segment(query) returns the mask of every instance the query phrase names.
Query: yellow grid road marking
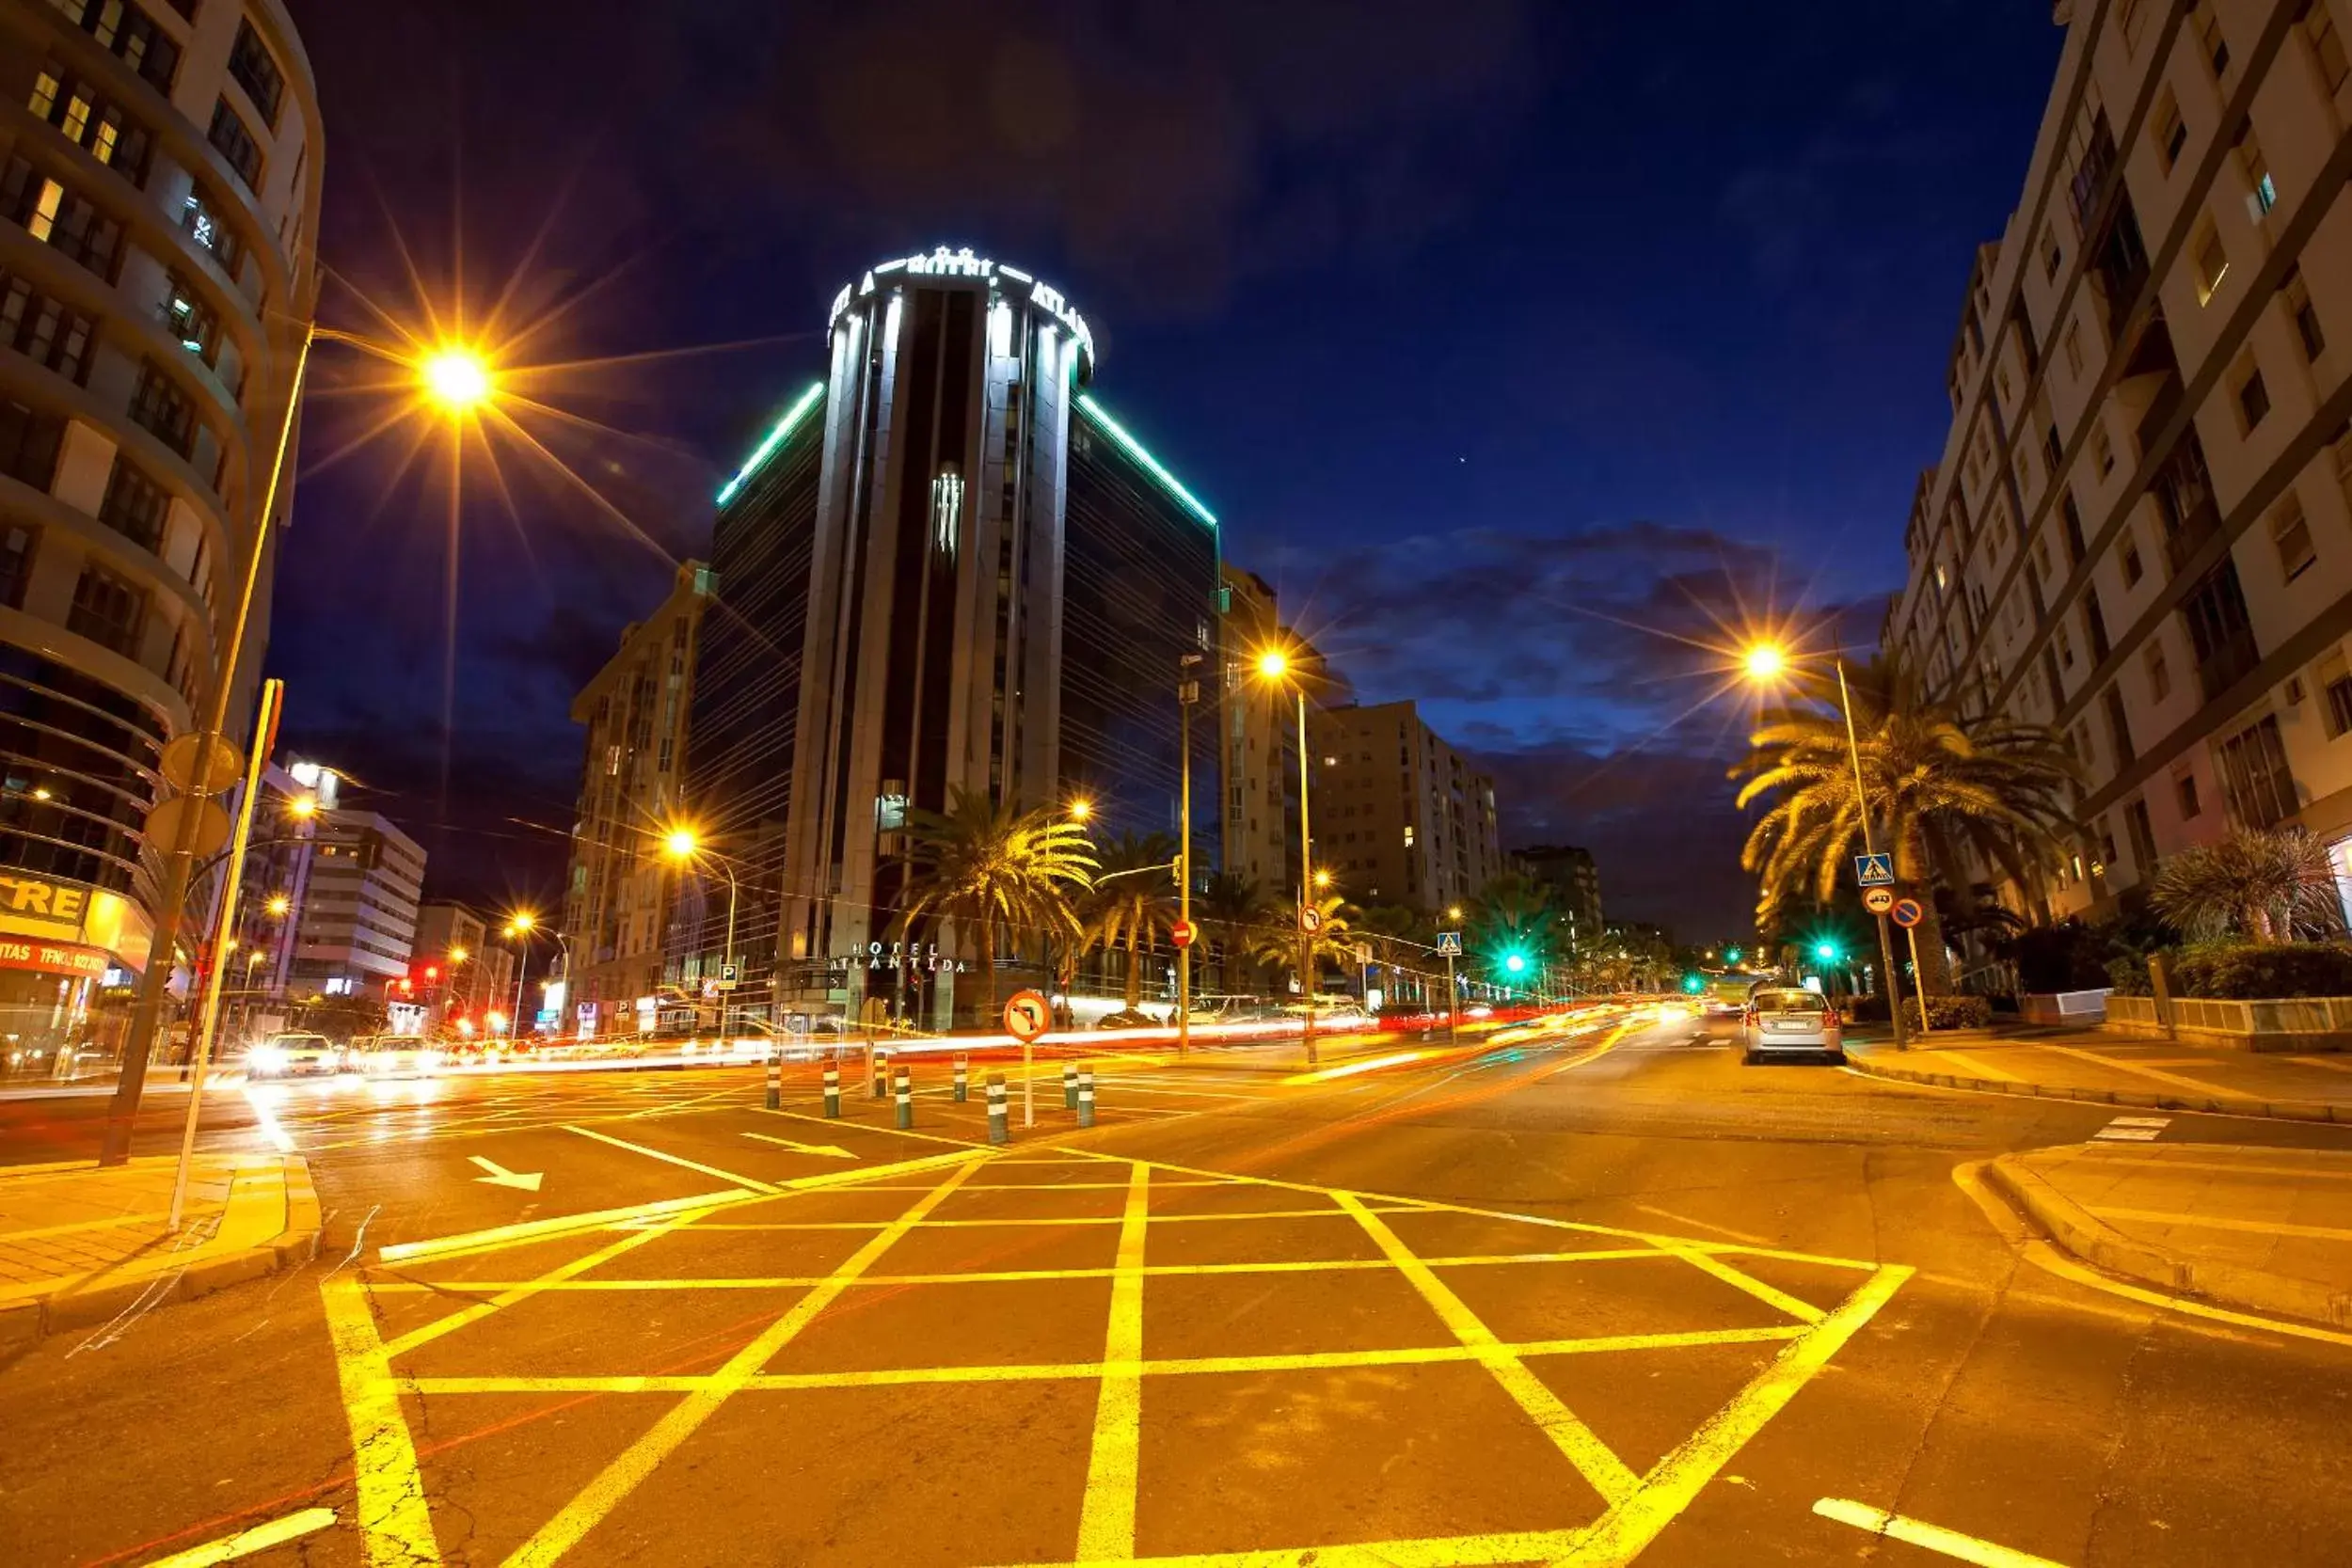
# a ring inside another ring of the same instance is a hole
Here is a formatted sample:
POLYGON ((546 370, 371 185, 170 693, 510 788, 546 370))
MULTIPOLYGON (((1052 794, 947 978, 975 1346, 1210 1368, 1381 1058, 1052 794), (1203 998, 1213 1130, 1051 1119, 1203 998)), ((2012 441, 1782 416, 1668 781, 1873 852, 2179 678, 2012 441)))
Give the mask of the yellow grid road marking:
MULTIPOLYGON (((1121 1216, 1007 1217, 924 1220, 920 1227, 925 1229, 1077 1227, 1108 1227, 1124 1225, 1121 1216)), ((697 1225, 698 1232, 736 1232, 876 1229, 891 1221, 814 1221, 784 1222, 725 1221, 697 1225)), ((1342 1209, 1283 1210, 1233 1212, 1167 1213, 1155 1217, 1154 1224, 1236 1222, 1273 1219, 1344 1218, 1342 1209)), ((1418 1204, 1378 1205, 1373 1212, 1419 1212, 1418 1204)))
MULTIPOLYGON (((1074 1568, 1107 1568, 1114 1561, 1125 1568, 1493 1568, 1497 1565, 1555 1560, 1573 1551, 1586 1532, 1581 1528, 1547 1531, 1497 1532, 1488 1534, 1159 1557, 1104 1560, 1077 1564, 1074 1568)), ((1018 1568, 1073 1568, 1071 1564, 1035 1563, 1018 1568)))
POLYGON ((680 1156, 603 1133, 577 1124, 564 1124, 563 1130, 660 1161, 690 1169, 746 1187, 764 1192, 773 1192, 779 1189, 773 1184, 746 1177, 680 1156))
POLYGON ((337 1516, 331 1508, 318 1507, 299 1512, 146 1564, 144 1568, 201 1568, 236 1560, 306 1535, 331 1525, 337 1516))
POLYGON ((1709 1275, 1804 1323, 1816 1323, 1825 1315, 1821 1309, 1749 1275, 1700 1249, 1677 1247, 1670 1250, 1674 1256, 1709 1275))
POLYGON ((429 1568, 441 1562, 417 1458, 365 1290, 355 1278, 327 1278, 321 1286, 322 1302, 335 1354, 341 1391, 352 1434, 357 1510, 365 1560, 371 1568, 429 1568))
POLYGON ((1134 1552, 1140 1442, 1143 1274, 1149 1211, 1149 1167, 1132 1165, 1111 1292, 1102 1377, 1078 1533, 1079 1557, 1131 1557, 1134 1552))
POLYGON ((1639 1479, 1485 1323, 1463 1301, 1368 1208, 1349 1193, 1334 1195, 1462 1343, 1477 1351, 1477 1358, 1601 1496, 1613 1506, 1631 1495, 1639 1479))
POLYGON ((1849 1499, 1821 1498, 1813 1507, 1813 1513, 1984 1568, 2063 1568, 2060 1563, 1849 1499))
MULTIPOLYGON (((763 1373, 742 1380, 745 1392, 917 1385, 1082 1380, 1319 1370, 1484 1361, 1497 1350, 1526 1357, 1787 1341, 1803 1338, 1809 1331, 1795 1324, 1686 1331, 1477 1345, 1454 1344, 1338 1352, 1315 1352, 1109 1362, 969 1364, 816 1372, 763 1373)), ((718 1374, 620 1374, 527 1376, 411 1376, 399 1379, 402 1390, 421 1394, 609 1393, 695 1393, 712 1386, 718 1374)))
POLYGON ((665 1459, 839 1294, 849 1281, 865 1272, 974 1172, 983 1153, 959 1164, 931 1193, 917 1200, 898 1221, 868 1241, 828 1277, 731 1358, 707 1385, 689 1394, 599 1474, 507 1560, 507 1568, 542 1568, 558 1560, 641 1483, 665 1459))
POLYGON ((449 1257, 500 1249, 574 1231, 605 1228, 691 1209, 722 1206, 753 1199, 763 1196, 739 1188, 620 1208, 588 1212, 513 1224, 443 1238, 384 1245, 377 1250, 378 1260, 395 1262, 428 1257, 449 1257))

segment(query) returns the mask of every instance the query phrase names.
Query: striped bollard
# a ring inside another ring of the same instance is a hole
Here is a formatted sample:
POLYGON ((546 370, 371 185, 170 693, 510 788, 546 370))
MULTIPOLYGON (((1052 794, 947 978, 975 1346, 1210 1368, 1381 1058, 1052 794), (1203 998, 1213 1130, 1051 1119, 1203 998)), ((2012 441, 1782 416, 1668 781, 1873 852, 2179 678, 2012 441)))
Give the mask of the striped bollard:
POLYGON ((1009 1108, 1005 1081, 1002 1073, 991 1073, 987 1083, 987 1111, 990 1144, 1002 1145, 1009 1143, 1009 1108))
POLYGON ((895 1090, 896 1107, 896 1125, 899 1130, 913 1127, 913 1111, 910 1070, 902 1067, 896 1073, 895 1090))
POLYGON ((1078 1074, 1077 1101, 1078 1124, 1082 1127, 1090 1127, 1095 1124, 1095 1090, 1093 1070, 1089 1066, 1080 1069, 1078 1074))
POLYGON ((1078 1069, 1075 1064, 1066 1064, 1063 1076, 1063 1085, 1066 1109, 1075 1109, 1079 1103, 1079 1084, 1078 1069))
POLYGON ((829 1118, 838 1118, 841 1113, 840 1082, 838 1064, 829 1063, 824 1067, 822 1079, 823 1088, 824 1116, 829 1118))
POLYGON ((952 1098, 955 1102, 966 1102, 968 1099, 968 1059, 960 1055, 955 1058, 953 1066, 953 1076, 952 1098))
POLYGON ((771 1110, 781 1109, 782 1049, 780 1042, 772 1042, 769 1057, 766 1095, 766 1108, 771 1110))
POLYGON ((871 1090, 872 1098, 878 1101, 886 1098, 888 1091, 888 1052, 879 1051, 875 1053, 871 1090))

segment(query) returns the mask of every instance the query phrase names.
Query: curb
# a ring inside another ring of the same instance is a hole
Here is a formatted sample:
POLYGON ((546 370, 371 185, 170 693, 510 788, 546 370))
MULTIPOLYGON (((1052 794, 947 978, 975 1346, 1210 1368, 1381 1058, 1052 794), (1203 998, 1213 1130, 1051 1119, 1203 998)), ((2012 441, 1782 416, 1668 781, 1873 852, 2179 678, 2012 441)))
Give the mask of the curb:
POLYGON ((2013 1155, 2002 1155, 1985 1164, 1985 1174, 2011 1205, 2035 1221, 2065 1252, 2114 1274, 2230 1307, 2286 1316, 2342 1328, 2352 1327, 2352 1291, 2333 1291, 2319 1282, 2235 1264, 2191 1259, 2153 1244, 2135 1241, 2096 1218, 2013 1155))
POLYGON ((102 1325, 155 1291, 152 1307, 186 1301, 310 1261, 316 1255, 322 1226, 319 1202, 306 1161, 300 1155, 282 1155, 286 1193, 284 1227, 271 1241, 205 1259, 172 1275, 160 1274, 66 1292, 0 1309, 0 1354, 25 1349, 41 1338, 69 1329, 102 1325))
POLYGON ((2352 1124, 2352 1104, 2305 1101, 2262 1101, 2093 1088, 2077 1085, 2046 1085, 1893 1068, 1876 1063, 1867 1053, 1849 1051, 1849 1063, 1856 1071, 1884 1080, 2023 1097, 2070 1101, 2140 1109, 2157 1109, 2294 1121, 2352 1124))

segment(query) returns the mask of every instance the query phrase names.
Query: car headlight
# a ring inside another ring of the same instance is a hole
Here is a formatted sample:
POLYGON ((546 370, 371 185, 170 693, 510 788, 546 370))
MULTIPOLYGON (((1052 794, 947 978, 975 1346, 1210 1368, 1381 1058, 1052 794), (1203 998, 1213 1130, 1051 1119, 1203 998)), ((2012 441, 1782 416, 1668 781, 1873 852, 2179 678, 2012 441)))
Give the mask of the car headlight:
POLYGON ((426 1048, 420 1051, 417 1055, 418 1066, 421 1069, 431 1069, 439 1066, 442 1059, 442 1053, 438 1049, 426 1048))
POLYGON ((287 1060, 285 1052, 278 1047, 259 1046, 248 1051, 246 1060, 249 1069, 263 1070, 275 1070, 284 1068, 287 1060))

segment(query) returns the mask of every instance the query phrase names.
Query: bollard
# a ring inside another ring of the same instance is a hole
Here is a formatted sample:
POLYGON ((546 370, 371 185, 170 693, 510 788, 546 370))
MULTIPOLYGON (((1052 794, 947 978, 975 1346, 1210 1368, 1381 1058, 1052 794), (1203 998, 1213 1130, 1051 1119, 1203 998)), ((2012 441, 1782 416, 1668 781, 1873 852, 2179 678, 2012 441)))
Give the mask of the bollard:
POLYGON ((1078 1074, 1077 1101, 1078 1124, 1081 1128, 1093 1126, 1095 1122, 1095 1087, 1092 1068, 1089 1066, 1080 1069, 1078 1074))
POLYGON ((1002 1073, 991 1073, 987 1085, 987 1110, 990 1144, 1002 1145, 1009 1142, 1009 1109, 1005 1081, 1002 1073))
POLYGON ((913 1127, 913 1107, 910 1071, 901 1067, 896 1073, 896 1126, 901 1130, 913 1127))
POLYGON ((829 1118, 837 1118, 841 1115, 839 1070, 838 1064, 828 1063, 823 1069, 823 1089, 824 1116, 829 1118))
POLYGON ((878 1101, 886 1098, 888 1091, 888 1052, 879 1051, 874 1054, 872 1089, 872 1098, 878 1101))
POLYGON ((1066 1109, 1075 1109, 1079 1103, 1078 1093, 1078 1068, 1073 1064, 1066 1064, 1063 1078, 1063 1085, 1066 1109))
POLYGON ((955 1059, 953 1066, 953 1076, 952 1098, 955 1102, 966 1102, 968 1099, 968 1059, 959 1054, 955 1059))
POLYGON ((781 1109, 782 1051, 780 1042, 771 1045, 769 1059, 766 1096, 766 1108, 771 1110, 781 1109))

